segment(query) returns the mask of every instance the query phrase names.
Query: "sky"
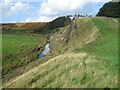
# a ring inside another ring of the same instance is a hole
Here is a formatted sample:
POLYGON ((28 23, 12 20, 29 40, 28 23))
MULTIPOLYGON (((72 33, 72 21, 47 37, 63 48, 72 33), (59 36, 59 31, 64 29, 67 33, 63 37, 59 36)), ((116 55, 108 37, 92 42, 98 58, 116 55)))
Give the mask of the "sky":
POLYGON ((107 2, 112 1, 110 0, 89 0, 89 3, 88 0, 0 0, 0 23, 5 23, 28 22, 49 22, 60 16, 72 15, 79 14, 86 15, 93 14, 91 15, 95 16, 101 7, 107 2))

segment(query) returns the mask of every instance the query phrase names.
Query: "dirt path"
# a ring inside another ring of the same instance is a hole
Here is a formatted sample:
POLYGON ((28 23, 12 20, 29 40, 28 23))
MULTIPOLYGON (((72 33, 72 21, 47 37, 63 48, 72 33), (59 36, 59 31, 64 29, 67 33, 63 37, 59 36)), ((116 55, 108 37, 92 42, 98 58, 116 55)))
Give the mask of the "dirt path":
POLYGON ((75 30, 76 30, 75 33, 77 36, 77 27, 76 20, 73 20, 70 25, 69 28, 69 29, 66 33, 64 39, 65 41, 64 42, 65 46, 69 41, 71 36, 70 36, 72 31, 75 30))

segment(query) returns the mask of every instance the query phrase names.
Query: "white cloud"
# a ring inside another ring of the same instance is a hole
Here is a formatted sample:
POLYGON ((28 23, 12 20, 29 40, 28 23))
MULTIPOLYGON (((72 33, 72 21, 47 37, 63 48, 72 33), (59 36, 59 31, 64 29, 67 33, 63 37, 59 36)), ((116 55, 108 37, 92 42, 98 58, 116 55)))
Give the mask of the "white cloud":
POLYGON ((7 3, 13 1, 11 0, 3 0, 4 3, 7 3))
POLYGON ((25 20, 21 21, 22 22, 48 22, 53 20, 57 17, 50 17, 44 16, 40 16, 37 18, 29 18, 25 20))
MULTIPOLYGON (((62 15, 75 14, 80 13, 80 11, 83 12, 93 13, 91 12, 93 8, 91 4, 91 7, 90 4, 87 8, 87 5, 85 8, 85 4, 86 5, 90 2, 108 2, 112 0, 88 0, 90 1, 86 0, 48 0, 47 2, 43 2, 41 5, 39 12, 39 15, 42 16, 43 15, 47 17, 46 19, 52 16, 58 16, 62 15)), ((44 20, 43 18, 42 21, 44 20)), ((41 20, 40 18, 39 20, 41 20)))
POLYGON ((58 15, 64 13, 69 13, 71 10, 71 12, 77 9, 81 9, 85 4, 86 3, 85 0, 48 0, 48 2, 43 2, 41 5, 41 7, 39 13, 41 15, 49 15, 47 16, 52 15, 58 15))
MULTIPOLYGON (((88 8, 84 11, 85 5, 89 2, 107 2, 111 0, 88 0, 90 1, 86 0, 42 0, 42 2, 40 6, 40 8, 37 13, 34 13, 38 16, 34 17, 33 15, 33 18, 29 18, 28 16, 28 19, 21 21, 24 22, 47 22, 52 20, 59 16, 63 15, 74 14, 80 13, 80 9, 81 10, 84 10, 82 11, 81 12, 85 12, 89 11, 88 14, 93 12, 90 12, 91 8, 92 10, 92 6, 88 6, 90 7, 88 8)), ((20 13, 20 16, 22 14, 27 15, 23 13, 27 13, 27 10, 31 8, 32 7, 28 4, 30 3, 22 3, 23 0, 19 1, 21 0, 4 0, 4 2, 2 3, 0 3, 0 8, 1 10, 1 7, 3 12, 0 11, 0 16, 2 13, 3 17, 11 18, 10 17, 15 15, 19 13, 20 13), (11 2, 15 1, 14 2, 16 1, 16 3, 9 3, 11 2)), ((26 0, 26 2, 30 2, 29 1, 31 2, 35 0, 26 0)), ((19 15, 17 16, 18 18, 19 16, 19 15)))
POLYGON ((7 17, 9 17, 13 16, 17 13, 24 14, 27 10, 31 8, 29 5, 29 3, 24 3, 18 2, 14 3, 10 3, 10 0, 6 0, 8 1, 4 1, 3 3, 0 3, 0 8, 2 11, 1 10, 0 14, 4 15, 2 16, 6 18, 7 17))
MULTIPOLYGON (((49 0, 2 0, 5 2, 42 2, 47 1, 49 0)), ((88 0, 90 1, 87 0, 85 1, 92 2, 102 2, 113 1, 111 0, 88 0)), ((120 0, 112 0, 115 1, 120 1, 120 0)), ((59 0, 55 0, 57 1, 59 0)))
POLYGON ((39 15, 49 15, 47 16, 53 15, 66 14, 72 12, 73 12, 79 9, 79 10, 83 8, 86 3, 91 2, 107 2, 111 0, 88 0, 90 1, 86 0, 48 0, 47 2, 43 2, 41 5, 41 7, 39 11, 39 15))
POLYGON ((41 2, 46 1, 48 0, 2 0, 5 2, 41 2))
MULTIPOLYGON (((50 0, 46 1, 42 2, 42 3, 39 10, 38 9, 38 13, 35 14, 38 14, 38 17, 33 18, 29 18, 21 22, 47 22, 51 21, 57 17, 63 15, 71 14, 75 14, 79 11, 85 8, 84 6, 88 3, 88 0, 50 0)), ((96 2, 107 1, 109 0, 89 0, 89 2, 96 2)), ((91 11, 93 11, 89 9, 92 9, 92 6, 87 10, 91 11)), ((87 13, 91 13, 93 12, 89 12, 87 13)), ((85 11, 83 12, 88 12, 86 11, 85 11)))
POLYGON ((47 22, 51 21, 57 17, 50 17, 44 16, 40 16, 38 20, 39 21, 43 22, 47 22))

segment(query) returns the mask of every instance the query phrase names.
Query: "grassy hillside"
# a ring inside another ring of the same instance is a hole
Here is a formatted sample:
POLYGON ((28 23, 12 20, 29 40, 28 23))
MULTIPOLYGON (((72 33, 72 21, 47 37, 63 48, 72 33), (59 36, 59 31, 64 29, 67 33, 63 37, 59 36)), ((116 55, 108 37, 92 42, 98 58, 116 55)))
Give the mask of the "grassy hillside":
POLYGON ((83 88, 117 88, 118 86, 118 23, 117 19, 101 17, 95 17, 91 18, 83 18, 77 19, 71 23, 72 24, 62 28, 60 28, 59 32, 57 32, 53 34, 51 34, 51 43, 50 47, 51 51, 48 55, 58 55, 44 63, 39 65, 27 72, 22 74, 21 76, 17 77, 13 80, 8 81, 4 86, 5 87, 9 87, 14 88, 12 87, 23 88, 27 87, 36 88, 46 87, 53 88, 83 88))
POLYGON ((10 70, 11 69, 19 66, 20 65, 33 61, 35 59, 37 59, 38 53, 40 53, 43 49, 46 42, 46 38, 44 36, 35 34, 28 34, 24 33, 26 34, 20 33, 3 33, 2 36, 2 58, 3 74, 4 74, 10 70), (39 45, 39 49, 41 47, 40 51, 37 51, 37 54, 36 51, 34 49, 38 47, 39 45), (35 53, 34 54, 34 55, 31 54, 35 53))
MULTIPOLYGON (((3 67, 2 66, 2 33, 0 31, 0 67, 3 67)), ((0 68, 0 69, 1 69, 2 68, 0 68)))

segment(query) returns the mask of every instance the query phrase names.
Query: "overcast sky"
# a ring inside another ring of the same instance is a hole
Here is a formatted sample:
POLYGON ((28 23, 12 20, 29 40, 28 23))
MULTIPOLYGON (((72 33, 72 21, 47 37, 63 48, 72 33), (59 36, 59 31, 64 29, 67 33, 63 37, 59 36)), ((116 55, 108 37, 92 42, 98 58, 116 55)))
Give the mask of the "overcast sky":
POLYGON ((57 17, 66 15, 75 14, 81 14, 86 15, 93 14, 91 15, 95 16, 99 10, 105 3, 111 1, 109 0, 89 0, 89 3, 88 0, 1 0, 0 3, 0 23, 6 23, 23 22, 47 22, 51 21, 57 17))

